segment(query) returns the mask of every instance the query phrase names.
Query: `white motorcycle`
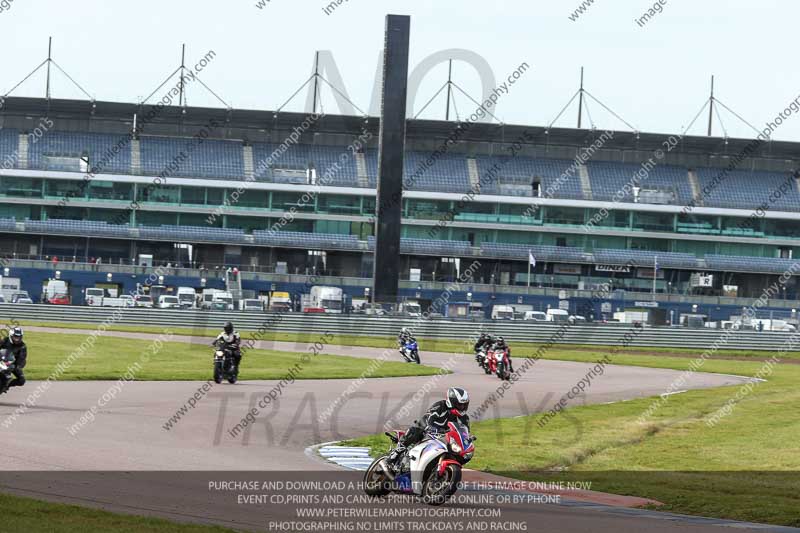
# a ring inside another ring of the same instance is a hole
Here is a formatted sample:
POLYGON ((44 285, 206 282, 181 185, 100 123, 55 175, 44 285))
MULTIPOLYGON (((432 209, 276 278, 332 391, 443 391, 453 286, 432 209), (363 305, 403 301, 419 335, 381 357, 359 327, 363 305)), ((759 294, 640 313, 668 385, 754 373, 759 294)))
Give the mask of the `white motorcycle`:
MULTIPOLYGON (((367 495, 375 497, 384 496, 392 492, 417 495, 422 497, 424 502, 431 505, 441 505, 456 492, 461 478, 463 465, 471 460, 475 450, 474 443, 476 439, 463 424, 450 422, 447 431, 443 434, 427 432, 423 441, 408 450, 400 460, 400 465, 395 469, 388 462, 389 454, 376 458, 365 473, 364 488, 367 495)), ((392 441, 395 449, 404 433, 403 431, 385 432, 392 441)))
POLYGON ((9 350, 3 349, 0 352, 0 394, 8 393, 9 386, 12 380, 12 373, 15 367, 15 359, 12 353, 9 350))

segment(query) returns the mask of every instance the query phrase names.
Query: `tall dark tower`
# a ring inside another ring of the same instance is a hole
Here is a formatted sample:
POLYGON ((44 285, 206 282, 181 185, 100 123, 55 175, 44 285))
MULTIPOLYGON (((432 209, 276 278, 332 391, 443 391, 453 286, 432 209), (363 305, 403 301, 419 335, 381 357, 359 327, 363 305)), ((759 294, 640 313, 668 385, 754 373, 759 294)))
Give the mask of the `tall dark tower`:
POLYGON ((410 16, 386 15, 383 73, 376 208, 376 236, 373 281, 373 301, 381 303, 396 303, 398 298, 400 258, 400 245, 404 157, 409 46, 410 16))

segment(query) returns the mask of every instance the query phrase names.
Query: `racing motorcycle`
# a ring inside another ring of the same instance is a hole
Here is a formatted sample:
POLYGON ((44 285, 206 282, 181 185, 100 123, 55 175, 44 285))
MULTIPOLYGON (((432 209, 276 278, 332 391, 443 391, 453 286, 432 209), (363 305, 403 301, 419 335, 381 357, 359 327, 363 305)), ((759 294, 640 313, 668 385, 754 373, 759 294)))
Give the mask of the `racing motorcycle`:
POLYGON ((411 339, 403 345, 400 349, 401 354, 407 362, 420 364, 420 359, 417 340, 411 339))
POLYGON ((382 497, 392 492, 421 496, 426 504, 436 506, 441 505, 456 492, 461 478, 463 465, 472 459, 475 449, 474 442, 477 438, 469 433, 468 428, 459 422, 449 422, 446 433, 439 434, 426 430, 426 436, 420 443, 406 451, 400 459, 400 464, 393 469, 388 460, 391 453, 398 445, 405 431, 385 432, 394 445, 390 453, 375 459, 365 473, 364 482, 364 489, 367 495, 374 497, 382 497))
POLYGON ((481 347, 476 353, 476 361, 479 367, 483 369, 486 374, 490 374, 487 352, 485 348, 481 347))
POLYGON ((491 358, 493 362, 492 366, 494 372, 500 380, 510 380, 511 375, 508 354, 508 348, 503 346, 503 348, 495 346, 491 352, 492 356, 491 358))
POLYGON ((215 383, 219 384, 226 378, 230 384, 236 384, 238 377, 238 367, 234 364, 233 349, 225 346, 216 346, 214 353, 214 379, 215 383))
POLYGON ((12 380, 12 372, 15 367, 15 358, 12 352, 3 348, 0 352, 0 394, 8 393, 9 386, 12 380))

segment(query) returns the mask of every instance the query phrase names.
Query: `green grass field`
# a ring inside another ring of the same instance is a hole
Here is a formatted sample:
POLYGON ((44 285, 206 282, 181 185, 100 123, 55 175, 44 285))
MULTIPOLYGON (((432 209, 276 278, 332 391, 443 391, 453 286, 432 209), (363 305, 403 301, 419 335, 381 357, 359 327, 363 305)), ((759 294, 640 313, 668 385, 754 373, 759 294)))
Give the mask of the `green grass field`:
MULTIPOLYGON (((739 386, 689 392, 672 396, 643 425, 636 421, 655 398, 571 408, 540 429, 536 424, 538 415, 474 423, 473 431, 479 436, 476 455, 470 467, 524 479, 554 479, 591 481, 594 490, 653 498, 666 504, 660 510, 708 516, 794 526, 800 526, 800 386, 800 353, 788 353, 766 382, 759 384, 717 425, 709 428, 705 422, 737 392, 739 386)), ((138 379, 207 379, 210 351, 201 346, 171 343, 138 379)), ((128 365, 107 362, 108 353, 122 353, 121 361, 133 362, 147 344, 129 339, 100 339, 96 353, 87 356, 66 375, 67 379, 115 379, 128 365)), ((685 370, 700 350, 652 348, 628 348, 613 356, 613 364, 685 370)), ((701 371, 752 376, 764 365, 759 360, 774 355, 767 351, 721 350, 705 363, 701 371)), ((44 377, 82 335, 34 333, 27 338, 35 354, 50 350, 35 367, 29 364, 32 379, 44 377)), ((278 377, 301 355, 255 351, 244 366, 242 379, 278 377)), ((357 376, 369 361, 320 355, 300 378, 357 376)), ((558 346, 546 352, 545 359, 593 362, 609 353, 610 347, 558 346)), ((329 343, 380 348, 393 346, 394 338, 337 336, 329 343)), ((422 351, 464 352, 464 341, 421 339, 422 351)), ((408 372, 435 373, 436 369, 389 362, 381 367, 381 376, 404 375, 408 372)), ((385 450, 389 441, 381 435, 348 442, 355 445, 370 445, 376 452, 385 450)), ((275 333, 268 339, 313 343, 319 335, 275 333)), ((514 343, 515 358, 533 354, 537 345, 514 343)), ((160 333, 156 327, 123 327, 119 330, 160 333)))
MULTIPOLYGON (((660 510, 706 516, 800 527, 800 364, 779 364, 767 381, 757 385, 733 410, 714 427, 708 427, 705 421, 734 395, 739 386, 675 394, 642 425, 636 420, 652 404, 653 398, 602 405, 581 406, 569 409, 542 428, 536 426, 539 415, 474 423, 473 431, 479 438, 476 444, 477 452, 469 467, 522 479, 592 481, 592 490, 653 498, 666 504, 660 510)), ((690 359, 622 354, 613 358, 616 364, 687 370, 690 359)), ((702 371, 753 376, 763 363, 721 360, 708 360, 702 371)), ((595 361, 602 350, 593 353, 554 350, 547 357, 554 359, 595 361)), ((388 440, 383 435, 352 440, 346 444, 372 446, 374 454, 386 451, 388 440)))
MULTIPOLYGON (((150 340, 139 340, 106 336, 98 338, 94 346, 67 368, 59 380, 116 380, 123 376, 134 363, 142 361, 142 356, 149 355, 149 361, 141 364, 141 369, 135 372, 135 379, 141 381, 192 380, 208 380, 212 370, 212 347, 199 344, 190 344, 183 342, 164 342, 161 350, 149 349, 157 336, 150 340)), ((324 379, 357 378, 371 365, 371 359, 326 355, 312 355, 307 363, 301 362, 301 358, 310 352, 295 353, 261 350, 247 350, 243 358, 240 376, 241 380, 270 379, 283 379, 294 364, 301 364, 302 370, 296 375, 296 379, 324 379)), ((86 339, 86 335, 31 332, 25 336, 29 351, 28 362, 25 370, 27 379, 36 380, 45 379, 86 339)), ((437 368, 388 360, 376 368, 370 377, 385 377, 433 375, 439 372, 437 368)))
POLYGON ((0 493, 0 507, 3 511, 0 521, 0 530, 10 532, 43 533, 73 533, 77 531, 84 533, 107 533, 112 531, 122 533, 232 533, 233 530, 219 527, 185 524, 180 524, 161 519, 118 514, 76 506, 39 501, 0 493))
MULTIPOLYGON (((396 347, 396 337, 383 336, 345 335, 333 334, 328 343, 336 345, 382 348, 396 347)), ((430 339, 419 337, 422 351, 454 353, 471 353, 473 347, 463 340, 451 339, 430 339)), ((304 343, 312 343, 319 340, 320 333, 278 332, 268 331, 258 339, 265 341, 280 341, 304 343)), ((559 345, 557 357, 579 357, 571 360, 583 360, 586 353, 608 353, 596 345, 559 345)), ((656 355, 665 354, 695 356, 700 352, 696 349, 653 347, 623 348, 622 353, 635 354, 641 351, 656 355)), ((84 323, 61 322, 57 323, 26 320, 18 320, 23 327, 28 326, 54 327, 66 329, 84 329, 93 330, 98 326, 84 323)), ((756 350, 719 349, 718 356, 759 359, 771 356, 769 352, 756 350)), ((220 332, 221 328, 170 328, 175 335, 198 336, 213 338, 220 332)), ((108 329, 114 331, 161 334, 164 327, 113 324, 108 329)), ((514 342, 514 356, 532 355, 540 345, 530 343, 514 342)), ((800 352, 787 354, 787 358, 800 359, 800 352)), ((249 338, 248 330, 240 330, 244 340, 249 338)))

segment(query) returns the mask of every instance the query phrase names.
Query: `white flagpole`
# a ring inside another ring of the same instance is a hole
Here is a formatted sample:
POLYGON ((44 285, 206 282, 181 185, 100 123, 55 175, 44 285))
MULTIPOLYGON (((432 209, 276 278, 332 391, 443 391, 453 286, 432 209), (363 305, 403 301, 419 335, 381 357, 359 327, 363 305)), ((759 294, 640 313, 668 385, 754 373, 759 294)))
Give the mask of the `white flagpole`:
POLYGON ((531 265, 531 260, 530 262, 531 253, 529 249, 528 267, 527 282, 527 287, 526 294, 529 294, 530 285, 531 265))
POLYGON ((653 297, 653 301, 655 301, 656 288, 657 266, 657 256, 654 256, 654 264, 653 283, 653 287, 652 291, 653 297))

